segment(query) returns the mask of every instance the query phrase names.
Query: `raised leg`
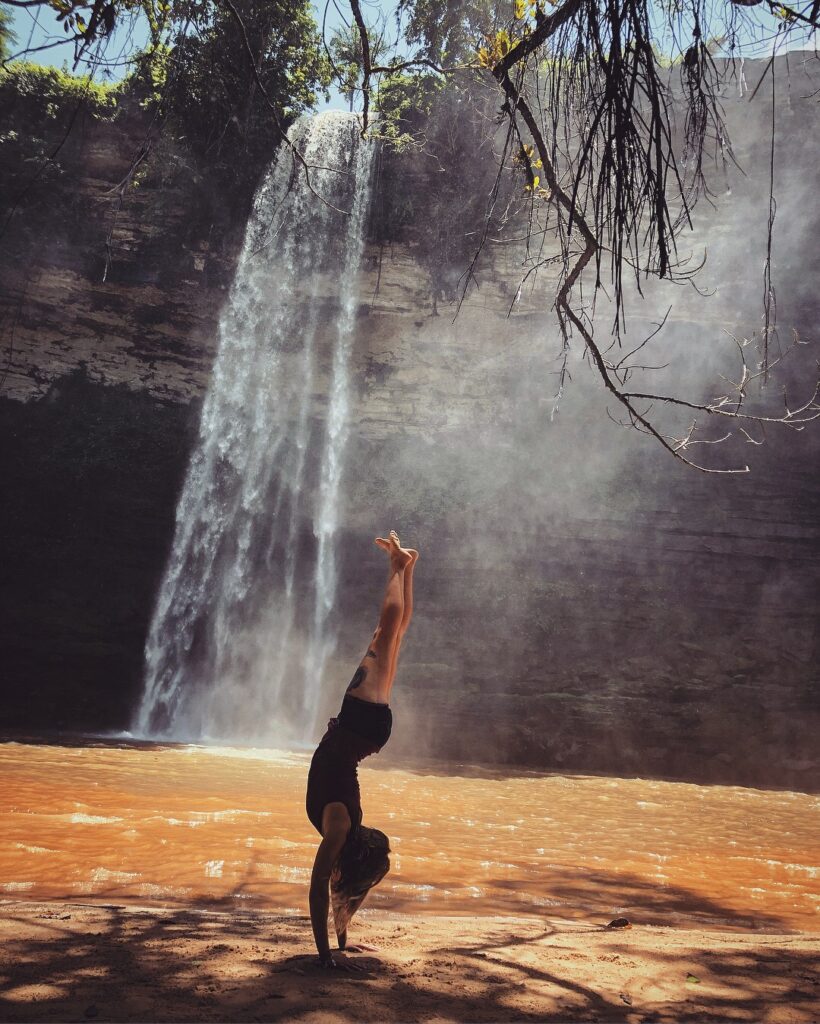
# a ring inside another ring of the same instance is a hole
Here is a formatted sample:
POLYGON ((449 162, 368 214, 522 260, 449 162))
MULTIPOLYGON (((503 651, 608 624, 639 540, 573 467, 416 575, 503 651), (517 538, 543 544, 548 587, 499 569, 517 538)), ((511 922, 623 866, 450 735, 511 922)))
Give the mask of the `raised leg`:
POLYGON ((414 559, 414 553, 402 549, 395 531, 391 531, 389 538, 376 538, 376 544, 388 553, 390 560, 387 584, 380 614, 379 622, 370 645, 348 688, 348 692, 361 699, 377 702, 387 702, 392 688, 401 637, 409 622, 409 615, 412 611, 412 576, 408 590, 407 571, 414 559))
POLYGON ((413 611, 413 576, 415 565, 420 554, 414 549, 406 549, 412 558, 407 565, 404 572, 404 603, 402 620, 400 628, 400 641, 409 626, 413 611))
POLYGON ((390 677, 391 686, 396 673, 399 653, 403 639, 412 618, 413 606, 413 576, 415 565, 419 555, 415 549, 406 549, 411 557, 404 570, 403 579, 403 595, 404 599, 402 619, 399 627, 397 640, 394 646, 390 677))
POLYGON ((391 661, 393 650, 399 640, 405 613, 405 584, 406 566, 391 557, 391 561, 386 588, 376 632, 374 636, 374 648, 382 647, 390 653, 391 661))

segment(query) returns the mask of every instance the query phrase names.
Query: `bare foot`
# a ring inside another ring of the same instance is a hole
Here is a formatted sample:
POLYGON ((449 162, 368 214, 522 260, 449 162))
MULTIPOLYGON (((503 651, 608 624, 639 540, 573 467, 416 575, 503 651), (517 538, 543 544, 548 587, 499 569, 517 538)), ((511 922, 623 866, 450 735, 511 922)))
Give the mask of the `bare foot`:
POLYGON ((415 560, 409 549, 403 549, 400 544, 399 537, 395 531, 391 530, 388 539, 377 537, 374 543, 389 554, 391 559, 391 569, 402 569, 415 560))

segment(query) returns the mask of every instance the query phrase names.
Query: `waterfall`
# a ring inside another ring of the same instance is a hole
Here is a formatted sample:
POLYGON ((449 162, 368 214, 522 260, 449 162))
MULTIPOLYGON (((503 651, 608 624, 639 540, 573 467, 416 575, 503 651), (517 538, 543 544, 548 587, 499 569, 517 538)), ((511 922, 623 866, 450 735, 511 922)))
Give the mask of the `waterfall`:
POLYGON ((203 409, 198 439, 178 505, 172 551, 158 597, 145 651, 146 687, 133 724, 137 734, 186 740, 213 739, 281 744, 305 741, 313 727, 324 668, 336 644, 332 620, 337 578, 337 538, 345 448, 349 429, 349 371, 373 148, 362 140, 356 116, 331 112, 298 120, 289 134, 310 172, 283 145, 256 197, 230 295, 220 321, 218 352, 203 409))

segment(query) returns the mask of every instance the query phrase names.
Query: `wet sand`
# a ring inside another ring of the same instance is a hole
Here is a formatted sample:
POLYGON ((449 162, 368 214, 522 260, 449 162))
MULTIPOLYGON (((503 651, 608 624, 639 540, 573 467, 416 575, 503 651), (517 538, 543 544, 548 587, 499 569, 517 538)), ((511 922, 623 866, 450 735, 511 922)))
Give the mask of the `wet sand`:
POLYGON ((5 902, 0 927, 0 1019, 7 1021, 436 1021, 628 1021, 702 1021, 807 1022, 818 1020, 817 936, 748 934, 636 925, 626 931, 608 931, 590 924, 550 918, 416 916, 378 911, 363 912, 357 933, 376 950, 349 956, 363 971, 355 973, 322 971, 305 955, 311 944, 307 918, 272 914, 92 906, 67 903, 5 902))

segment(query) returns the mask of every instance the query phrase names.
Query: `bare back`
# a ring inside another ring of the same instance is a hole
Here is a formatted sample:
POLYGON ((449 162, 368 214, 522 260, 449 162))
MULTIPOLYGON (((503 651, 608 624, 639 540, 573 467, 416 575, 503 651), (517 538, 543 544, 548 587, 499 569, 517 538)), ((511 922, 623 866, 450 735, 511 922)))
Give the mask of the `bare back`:
POLYGON ((380 642, 381 636, 378 628, 346 691, 346 692, 362 700, 378 703, 389 703, 390 693, 392 689, 392 645, 380 642))

